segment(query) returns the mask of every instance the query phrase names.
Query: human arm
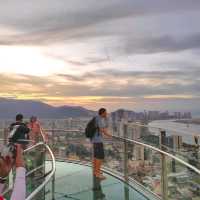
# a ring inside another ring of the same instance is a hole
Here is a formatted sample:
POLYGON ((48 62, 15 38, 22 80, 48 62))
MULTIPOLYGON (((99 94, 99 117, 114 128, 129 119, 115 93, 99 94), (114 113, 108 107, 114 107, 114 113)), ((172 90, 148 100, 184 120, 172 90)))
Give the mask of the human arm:
POLYGON ((25 166, 23 158, 21 146, 19 145, 17 145, 17 153, 15 165, 16 165, 16 176, 13 191, 10 200, 25 200, 26 194, 26 180, 25 175, 26 173, 25 166))
POLYGON ((107 128, 100 128, 100 132, 105 136, 111 138, 112 138, 112 135, 109 133, 107 128))
POLYGON ((16 170, 16 175, 13 191, 11 196, 11 200, 25 200, 26 194, 26 184, 25 177, 26 171, 24 167, 18 167, 16 170))
POLYGON ((100 119, 99 121, 99 125, 98 123, 100 132, 103 136, 109 137, 107 138, 111 138, 113 136, 109 133, 108 128, 108 123, 107 119, 100 119))
POLYGON ((42 139, 43 137, 45 141, 43 142, 47 143, 48 141, 48 136, 45 132, 43 128, 42 128, 40 124, 39 123, 39 127, 40 133, 42 137, 42 139))

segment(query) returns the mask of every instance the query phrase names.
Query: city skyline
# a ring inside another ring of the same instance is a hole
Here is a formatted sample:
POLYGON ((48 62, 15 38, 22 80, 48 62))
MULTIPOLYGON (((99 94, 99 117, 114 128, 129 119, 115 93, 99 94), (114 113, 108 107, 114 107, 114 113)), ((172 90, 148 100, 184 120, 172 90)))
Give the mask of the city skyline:
POLYGON ((0 97, 17 99, 38 100, 55 106, 68 105, 79 105, 96 111, 99 107, 106 107, 111 111, 121 108, 133 110, 159 110, 200 112, 200 87, 200 63, 199 59, 200 45, 200 29, 199 25, 200 9, 200 2, 193 0, 177 0, 169 3, 163 0, 152 0, 151 4, 146 0, 128 0, 122 1, 118 0, 102 1, 85 0, 83 4, 82 0, 68 1, 53 1, 47 0, 23 1, 10 0, 6 1, 0 0, 0 56, 0 81, 1 85, 0 97))

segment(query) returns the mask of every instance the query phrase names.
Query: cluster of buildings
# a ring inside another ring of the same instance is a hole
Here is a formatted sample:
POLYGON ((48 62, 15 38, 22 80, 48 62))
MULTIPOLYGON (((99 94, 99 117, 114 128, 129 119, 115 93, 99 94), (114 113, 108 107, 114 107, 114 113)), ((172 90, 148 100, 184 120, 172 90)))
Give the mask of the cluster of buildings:
POLYGON ((167 111, 163 112, 157 111, 148 111, 148 113, 146 113, 148 120, 160 120, 175 119, 191 119, 192 117, 192 116, 191 112, 178 112, 170 113, 167 111))
MULTIPOLYGON (((46 131, 49 136, 49 142, 57 158, 68 160, 79 160, 87 162, 91 162, 91 145, 89 141, 85 139, 84 130, 90 118, 66 118, 68 119, 56 120, 41 120, 42 126, 46 131)), ((133 145, 128 147, 127 156, 128 154, 127 168, 129 175, 159 195, 161 192, 161 164, 160 155, 139 145, 133 145)), ((169 112, 162 113, 155 111, 150 111, 147 113, 138 113, 121 110, 111 114, 110 123, 110 129, 113 135, 124 137, 135 140, 144 140, 147 142, 159 145, 160 141, 160 136, 147 127, 141 126, 141 121, 143 124, 146 115, 149 121, 150 118, 155 119, 158 117, 169 117, 169 112), (124 135, 124 122, 129 121, 126 131, 126 135, 124 135)), ((123 153, 124 143, 117 140, 113 142, 108 140, 105 145, 106 159, 105 166, 116 171, 123 173, 124 167, 123 159, 124 155, 123 153)), ((190 178, 188 182, 188 173, 184 174, 180 173, 177 176, 177 166, 172 163, 168 163, 169 170, 171 170, 169 177, 169 191, 172 196, 181 190, 185 190, 188 194, 188 189, 183 189, 178 186, 187 184, 187 188, 193 189, 192 196, 196 191, 194 181, 190 178)), ((164 145, 174 150, 181 149, 183 146, 183 141, 181 136, 165 136, 164 145)), ((180 117, 186 116, 190 117, 190 113, 181 114, 177 113, 173 116, 180 117)), ((186 168, 182 171, 187 172, 186 168)), ((190 162, 194 156, 190 156, 191 158, 190 162)))
MULTIPOLYGON (((129 147, 126 153, 128 157, 127 164, 127 169, 130 177, 132 177, 144 185, 152 191, 160 195, 161 193, 161 159, 160 154, 138 145, 130 146, 129 147)), ((62 130, 58 129, 52 130, 48 130, 49 138, 49 142, 52 147, 57 158, 64 160, 79 160, 83 162, 90 162, 92 154, 91 149, 91 145, 89 141, 85 139, 84 135, 84 131, 68 129, 66 128, 62 130)), ((188 188, 195 191, 194 184, 195 183, 192 179, 190 173, 187 172, 187 168, 182 168, 178 165, 173 167, 172 163, 168 162, 169 180, 169 194, 173 197, 178 193, 183 190, 187 193, 189 193, 188 188), (178 173, 178 171, 182 171, 182 173, 178 173)), ((111 141, 107 140, 105 143, 105 151, 106 155, 105 166, 109 168, 118 172, 123 173, 124 167, 124 162, 123 162, 125 154, 123 154, 124 149, 124 145, 123 141, 117 140, 111 141)), ((142 129, 133 129, 129 128, 128 132, 134 136, 131 137, 137 138, 141 133, 142 129)), ((182 139, 174 136, 174 148, 179 148, 182 144, 182 139)), ((171 142, 169 139, 165 141, 169 143, 171 142)), ((76 128, 79 127, 78 123, 76 128)), ((191 196, 194 194, 192 192, 191 196)))
POLYGON ((124 119, 128 121, 139 121, 146 122, 154 120, 160 120, 177 119, 191 119, 192 117, 192 116, 191 112, 177 112, 171 113, 167 111, 163 112, 157 111, 150 111, 138 112, 130 111, 122 109, 120 109, 112 113, 111 114, 112 120, 115 121, 119 121, 122 119, 124 119))

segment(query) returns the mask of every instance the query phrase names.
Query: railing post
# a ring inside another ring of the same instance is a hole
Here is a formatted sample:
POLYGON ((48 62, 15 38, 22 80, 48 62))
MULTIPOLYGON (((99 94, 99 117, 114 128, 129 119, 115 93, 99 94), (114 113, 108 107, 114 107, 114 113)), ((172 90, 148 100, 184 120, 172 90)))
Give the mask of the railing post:
MULTIPOLYGON (((124 179, 127 184, 129 180, 128 175, 128 144, 126 140, 126 139, 128 135, 127 132, 128 134, 128 125, 126 124, 124 124, 123 131, 124 144, 123 145, 123 162, 124 178, 124 179)), ((128 188, 125 184, 124 186, 124 199, 129 200, 129 186, 128 188)))
POLYGON ((161 180, 162 192, 163 200, 168 200, 168 184, 167 169, 167 163, 166 156, 163 154, 161 154, 161 166, 162 170, 161 175, 161 180))
MULTIPOLYGON (((46 164, 46 156, 45 147, 43 150, 44 154, 43 155, 43 163, 44 165, 43 170, 43 174, 45 174, 46 164)), ((44 144, 48 144, 47 143, 45 139, 47 138, 44 138, 44 134, 43 130, 41 130, 42 136, 42 137, 44 144)), ((45 186, 43 191, 44 195, 44 200, 46 199, 46 186, 45 186)))
POLYGON ((166 136, 166 131, 165 130, 161 130, 160 133, 160 149, 165 151, 165 146, 164 148, 166 136))
POLYGON ((54 173, 52 180, 52 200, 55 200, 55 175, 54 173))
MULTIPOLYGON (((161 187, 163 200, 168 200, 168 184, 167 169, 167 163, 166 156, 163 154, 161 154, 161 187)), ((161 133, 160 138, 160 146, 161 150, 165 151, 165 148, 162 146, 165 145, 165 141, 166 133, 163 129, 160 133, 161 133)))
POLYGON ((123 159, 124 157, 123 162, 124 178, 127 183, 128 181, 128 144, 126 140, 125 139, 127 138, 127 134, 128 126, 127 124, 124 124, 124 129, 123 134, 124 142, 123 147, 124 145, 123 152, 123 159))

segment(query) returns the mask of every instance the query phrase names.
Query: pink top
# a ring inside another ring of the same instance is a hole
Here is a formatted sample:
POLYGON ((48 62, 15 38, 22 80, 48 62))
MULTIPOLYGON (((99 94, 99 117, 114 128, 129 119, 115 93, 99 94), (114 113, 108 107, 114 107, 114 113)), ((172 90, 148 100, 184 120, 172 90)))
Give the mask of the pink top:
POLYGON ((32 133, 37 134, 41 133, 40 132, 40 123, 36 121, 37 122, 30 122, 29 125, 30 130, 31 128, 32 133))
MULTIPOLYGON (((26 169, 22 167, 20 167, 16 169, 16 175, 13 191, 11 197, 11 199, 9 200, 25 200, 26 196, 26 181, 25 179, 26 169)), ((4 186, 3 184, 0 184, 0 197, 2 193, 3 192, 4 186)))

